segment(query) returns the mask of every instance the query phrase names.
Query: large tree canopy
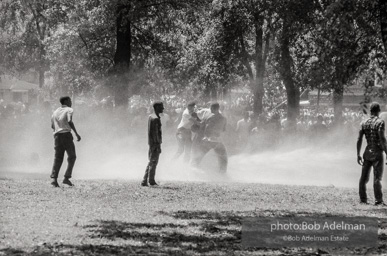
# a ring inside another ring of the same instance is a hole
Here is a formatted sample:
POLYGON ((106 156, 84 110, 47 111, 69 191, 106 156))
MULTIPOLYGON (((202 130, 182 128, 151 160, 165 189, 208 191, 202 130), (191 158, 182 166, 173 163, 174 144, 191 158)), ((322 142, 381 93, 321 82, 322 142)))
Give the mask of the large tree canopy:
POLYGON ((178 0, 165 1, 159 0, 142 1, 136 0, 16 0, 0 2, 0 73, 24 74, 30 72, 36 72, 41 89, 56 93, 89 94, 114 96, 116 105, 126 107, 129 97, 134 94, 160 95, 167 92, 206 98, 224 98, 233 87, 249 87, 255 99, 252 109, 257 115, 276 106, 268 103, 275 90, 285 90, 288 118, 294 121, 298 115, 300 93, 306 89, 318 89, 333 92, 336 114, 340 118, 343 92, 358 77, 367 73, 377 73, 382 79, 386 74, 387 13, 386 0, 294 0, 290 1, 274 0, 202 0, 198 1, 178 0))

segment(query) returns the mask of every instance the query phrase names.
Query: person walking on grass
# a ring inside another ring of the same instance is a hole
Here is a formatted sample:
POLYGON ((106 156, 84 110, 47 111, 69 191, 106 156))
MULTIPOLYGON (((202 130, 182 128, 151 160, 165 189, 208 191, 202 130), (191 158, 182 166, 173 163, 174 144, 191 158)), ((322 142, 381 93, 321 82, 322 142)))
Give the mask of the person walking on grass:
POLYGON ((373 102, 370 107, 371 116, 366 120, 362 122, 357 141, 357 161, 359 165, 362 165, 362 171, 359 183, 359 188, 360 202, 368 205, 366 189, 366 185, 369 180, 371 167, 373 167, 374 175, 374 182, 373 184, 375 200, 375 205, 381 205, 385 206, 383 200, 381 180, 383 175, 384 163, 383 152, 387 153, 387 147, 385 133, 385 121, 379 118, 379 114, 381 111, 380 106, 377 102, 373 102), (367 143, 363 156, 363 159, 360 155, 364 134, 366 139, 367 143))
POLYGON ((51 121, 51 126, 53 130, 54 138, 54 144, 55 154, 53 166, 51 176, 50 176, 52 180, 51 185, 55 187, 59 187, 57 180, 60 168, 63 162, 64 156, 65 151, 68 157, 68 164, 67 169, 64 176, 63 184, 74 186, 70 180, 75 162, 76 158, 76 153, 72 135, 71 130, 73 130, 77 138, 77 142, 81 140, 81 138, 77 131, 73 122, 73 109, 71 108, 72 104, 71 97, 65 96, 60 98, 60 102, 62 106, 55 110, 52 116, 51 121))
POLYGON ((155 176, 157 164, 158 164, 159 156, 161 153, 162 133, 160 115, 164 110, 164 106, 162 102, 155 102, 153 105, 154 113, 149 116, 148 121, 148 137, 149 153, 148 151, 149 162, 146 168, 145 174, 142 181, 141 186, 148 186, 148 184, 152 186, 158 186, 155 180, 155 176))

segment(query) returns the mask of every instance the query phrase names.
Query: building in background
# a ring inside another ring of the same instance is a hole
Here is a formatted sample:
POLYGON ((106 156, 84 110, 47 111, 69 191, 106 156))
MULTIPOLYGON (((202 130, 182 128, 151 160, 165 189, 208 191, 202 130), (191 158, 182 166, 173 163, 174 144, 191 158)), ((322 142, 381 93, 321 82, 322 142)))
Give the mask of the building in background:
POLYGON ((3 100, 3 104, 15 103, 19 102, 31 104, 35 104, 37 101, 37 97, 39 89, 39 85, 27 82, 8 75, 0 76, 0 100, 3 100))
MULTIPOLYGON (((381 81, 379 80, 372 83, 368 83, 369 85, 368 87, 364 86, 365 83, 361 81, 357 81, 352 85, 346 88, 345 89, 343 97, 343 107, 350 108, 359 108, 362 104, 366 103, 367 104, 373 101, 380 102, 381 106, 385 106, 387 102, 387 80, 381 81)), ((309 100, 312 107, 318 107, 316 106, 327 107, 333 107, 333 94, 330 92, 316 90, 309 91, 309 100)))

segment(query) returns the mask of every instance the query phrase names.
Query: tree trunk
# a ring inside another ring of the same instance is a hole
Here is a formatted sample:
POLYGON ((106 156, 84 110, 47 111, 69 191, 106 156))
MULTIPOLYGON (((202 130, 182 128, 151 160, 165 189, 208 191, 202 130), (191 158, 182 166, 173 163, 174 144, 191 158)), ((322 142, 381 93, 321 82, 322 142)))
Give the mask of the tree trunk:
POLYGON ((116 49, 114 57, 114 62, 113 73, 116 78, 116 83, 114 86, 115 90, 115 103, 116 107, 123 107, 126 109, 128 105, 129 91, 129 75, 131 60, 131 41, 132 37, 131 32, 131 22, 129 18, 130 5, 118 5, 116 13, 117 16, 116 21, 116 49))
POLYGON ((43 13, 44 13, 44 8, 39 2, 34 4, 33 3, 32 1, 28 2, 27 0, 27 4, 33 16, 39 40, 39 65, 38 69, 39 77, 39 88, 41 89, 44 85, 45 81, 44 76, 46 68, 46 63, 45 56, 46 54, 44 42, 48 25, 47 21, 43 13))
POLYGON ((263 83, 264 81, 265 65, 265 61, 263 55, 263 27, 262 29, 263 21, 263 17, 259 17, 255 19, 255 24, 256 42, 255 46, 256 58, 255 63, 256 71, 256 75, 254 87, 254 98, 253 111, 257 116, 263 112, 263 105, 264 87, 263 83))
POLYGON ((114 65, 127 70, 122 71, 128 71, 130 66, 131 56, 131 23, 128 14, 131 6, 121 5, 117 6, 116 30, 116 49, 114 57, 114 65))
POLYGON ((39 86, 40 90, 44 85, 45 81, 45 72, 46 68, 45 57, 45 50, 44 45, 41 45, 39 51, 39 86))
POLYGON ((218 100, 218 91, 216 87, 214 86, 212 86, 210 90, 210 100, 214 102, 218 100))
POLYGON ((39 69, 39 86, 40 90, 44 85, 45 81, 45 72, 43 68, 41 66, 39 69))
POLYGON ((216 101, 217 100, 216 96, 217 94, 217 90, 216 86, 212 83, 207 82, 203 92, 203 97, 205 101, 205 102, 209 102, 216 101))
MULTIPOLYGON (((46 64, 47 65, 45 57, 45 48, 43 44, 41 44, 39 48, 39 63, 38 70, 37 70, 39 74, 38 76, 39 82, 39 91, 37 99, 37 104, 40 104, 42 100, 41 98, 41 94, 40 93, 45 83, 45 72, 47 68, 46 64)), ((50 97, 51 99, 51 96, 50 97)))
POLYGON ((333 99, 334 113, 335 123, 337 124, 341 124, 342 122, 342 118, 343 102, 343 98, 344 86, 342 85, 340 86, 335 86, 335 88, 333 92, 333 99))
POLYGON ((283 31, 280 40, 280 51, 281 55, 280 62, 280 73, 286 89, 287 97, 287 104, 288 108, 287 113, 287 118, 291 126, 296 126, 296 119, 299 114, 299 108, 300 92, 298 87, 294 82, 291 68, 292 66, 292 58, 290 54, 289 48, 290 46, 288 28, 286 22, 284 21, 283 31))
POLYGON ((383 41, 385 53, 387 54, 387 0, 379 0, 380 19, 381 31, 382 41, 383 41))

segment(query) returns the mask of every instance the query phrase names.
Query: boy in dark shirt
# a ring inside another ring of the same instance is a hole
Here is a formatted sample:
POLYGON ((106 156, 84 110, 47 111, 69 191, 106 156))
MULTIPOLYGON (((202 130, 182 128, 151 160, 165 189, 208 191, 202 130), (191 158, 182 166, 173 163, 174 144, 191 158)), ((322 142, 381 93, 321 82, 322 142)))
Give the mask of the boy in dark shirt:
POLYGON ((369 179, 371 167, 373 167, 374 173, 374 185, 375 205, 385 205, 383 201, 382 188, 381 182, 384 166, 383 152, 387 153, 387 149, 385 133, 385 121, 379 118, 380 106, 377 102, 371 103, 370 110, 371 114, 370 118, 362 122, 357 143, 357 160, 359 165, 362 165, 362 172, 359 184, 359 194, 361 203, 367 203, 366 185, 369 179), (367 143, 362 159, 360 152, 362 144, 362 140, 364 135, 365 135, 367 143))
POLYGON ((162 102, 155 102, 153 105, 154 113, 149 116, 148 123, 148 137, 149 153, 148 151, 149 162, 146 168, 145 174, 142 181, 141 186, 148 186, 148 180, 150 186, 155 186, 159 185, 155 181, 155 175, 156 169, 161 151, 162 135, 160 115, 164 111, 164 107, 162 102))
POLYGON ((210 108, 211 110, 211 115, 207 118, 203 120, 204 124, 204 137, 201 141, 199 147, 198 153, 193 160, 192 164, 197 167, 200 163, 204 156, 213 148, 218 157, 219 167, 220 172, 225 173, 227 170, 228 158, 226 149, 221 139, 221 134, 226 130, 227 120, 219 111, 220 106, 219 103, 213 103, 210 108))

